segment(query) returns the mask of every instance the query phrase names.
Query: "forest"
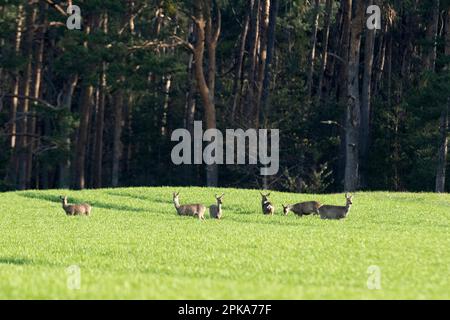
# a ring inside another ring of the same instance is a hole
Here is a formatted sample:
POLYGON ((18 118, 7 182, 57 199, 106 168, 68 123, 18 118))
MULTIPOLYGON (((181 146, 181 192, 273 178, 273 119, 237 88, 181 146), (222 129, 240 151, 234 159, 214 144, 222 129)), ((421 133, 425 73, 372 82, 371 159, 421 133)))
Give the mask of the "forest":
POLYGON ((450 105, 450 0, 133 0, 89 0, 69 1, 47 0, 0 0, 0 191, 15 190, 68 188, 79 189, 127 186, 213 186, 236 188, 257 188, 306 193, 325 193, 361 190, 417 191, 448 192, 448 112, 450 105), (279 129, 279 172, 271 176, 260 176, 258 165, 174 165, 170 156, 175 143, 171 139, 172 132, 181 127, 193 133, 194 121, 202 121, 204 129, 279 129), (367 9, 374 5, 380 8, 381 24, 372 29, 366 24, 372 15, 367 9), (73 4, 80 8, 81 28, 69 28, 73 17, 73 4))

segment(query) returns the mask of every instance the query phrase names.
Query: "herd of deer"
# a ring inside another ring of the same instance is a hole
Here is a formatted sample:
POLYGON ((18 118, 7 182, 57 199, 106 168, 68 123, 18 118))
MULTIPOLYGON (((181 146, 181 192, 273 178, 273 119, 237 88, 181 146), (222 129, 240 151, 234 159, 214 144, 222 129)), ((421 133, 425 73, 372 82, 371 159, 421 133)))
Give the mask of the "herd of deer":
MULTIPOLYGON (((288 215, 290 211, 294 212, 298 216, 308 215, 312 214, 316 215, 320 215, 321 219, 330 219, 337 220, 346 218, 352 205, 352 195, 346 194, 346 206, 323 205, 318 202, 314 201, 298 203, 293 205, 282 205, 284 215, 288 215)), ((199 204, 194 204, 180 205, 179 194, 174 192, 173 195, 173 202, 178 214, 182 216, 192 216, 197 217, 201 220, 205 219, 206 206, 199 204)), ((67 215, 90 215, 92 208, 89 204, 68 204, 66 196, 61 196, 62 206, 67 215)), ((213 219, 221 219, 223 214, 222 207, 222 201, 224 194, 219 196, 215 195, 216 201, 217 204, 211 205, 209 208, 210 217, 213 219)), ((262 211, 264 215, 273 215, 275 212, 275 207, 269 199, 270 193, 265 195, 261 192, 262 200, 262 211)))

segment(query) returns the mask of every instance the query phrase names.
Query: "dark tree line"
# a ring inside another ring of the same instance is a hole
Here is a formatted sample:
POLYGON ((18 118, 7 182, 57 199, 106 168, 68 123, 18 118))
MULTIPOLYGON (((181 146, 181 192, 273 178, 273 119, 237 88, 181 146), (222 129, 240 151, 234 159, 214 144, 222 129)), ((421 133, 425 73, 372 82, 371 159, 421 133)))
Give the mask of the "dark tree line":
POLYGON ((139 185, 196 185, 269 188, 302 192, 330 192, 343 190, 376 189, 446 192, 447 186, 448 110, 450 103, 450 2, 445 0, 308 0, 108 0, 104 1, 0 0, 0 190, 36 188, 92 188, 139 185), (204 128, 280 128, 280 172, 275 176, 261 177, 257 165, 208 165, 174 166, 170 160, 172 131, 183 127, 192 132, 194 120, 202 120, 204 128), (81 8, 82 30, 69 30, 65 24, 68 18, 67 7, 73 3, 81 8), (366 12, 370 4, 381 7, 381 29, 368 29, 366 23, 371 15, 366 12))

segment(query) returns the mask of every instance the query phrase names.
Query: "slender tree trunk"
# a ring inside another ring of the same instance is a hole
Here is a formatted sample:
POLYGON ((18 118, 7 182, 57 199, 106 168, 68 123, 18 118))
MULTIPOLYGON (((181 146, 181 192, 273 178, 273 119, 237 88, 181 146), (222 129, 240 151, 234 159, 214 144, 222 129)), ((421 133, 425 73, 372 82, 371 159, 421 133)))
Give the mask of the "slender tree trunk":
POLYGON ((312 96, 314 70, 314 68, 316 55, 317 35, 318 26, 319 22, 320 4, 320 0, 314 0, 312 30, 310 44, 311 47, 308 62, 307 90, 307 96, 311 102, 312 96))
POLYGON ((232 96, 233 100, 232 113, 231 118, 233 122, 236 118, 236 113, 241 109, 242 87, 242 78, 243 68, 245 49, 249 27, 250 13, 247 13, 240 37, 240 42, 239 49, 236 55, 235 70, 234 75, 232 96))
POLYGON ((122 157, 123 145, 121 140, 122 134, 122 124, 124 101, 124 93, 122 89, 119 89, 115 95, 114 118, 114 125, 113 144, 112 167, 112 179, 111 181, 112 187, 116 187, 119 185, 120 165, 120 161, 122 157))
MULTIPOLYGON (((187 85, 188 90, 186 94, 185 111, 185 115, 184 126, 189 132, 193 137, 194 133, 194 125, 196 106, 196 101, 195 97, 196 91, 195 74, 194 57, 193 53, 190 53, 187 68, 187 72, 188 76, 187 85)), ((185 172, 184 172, 186 184, 190 185, 193 180, 195 170, 195 166, 185 166, 185 172)), ((189 38, 194 32, 194 26, 192 23, 190 27, 189 38)))
POLYGON ((375 78, 373 86, 373 94, 376 95, 381 89, 381 83, 385 69, 386 63, 386 51, 389 37, 387 36, 389 29, 389 24, 385 22, 384 29, 380 33, 380 37, 378 51, 378 58, 377 58, 375 74, 374 78, 375 78))
POLYGON ((163 88, 164 96, 163 113, 161 129, 161 136, 166 137, 167 135, 167 118, 169 110, 170 94, 171 87, 172 83, 172 78, 170 74, 163 76, 163 88))
MULTIPOLYGON (((440 145, 438 155, 438 159, 437 166, 435 191, 439 193, 445 192, 446 172, 447 161, 448 147, 448 135, 449 119, 450 97, 449 95, 446 108, 442 112, 440 119, 440 145)), ((448 8, 446 13, 445 32, 445 55, 449 57, 450 55, 450 8, 448 8)))
MULTIPOLYGON (((374 58, 375 36, 376 31, 372 30, 366 29, 366 34, 364 56, 364 70, 362 87, 361 110, 360 152, 361 170, 361 184, 364 188, 366 185, 366 171, 368 158, 370 138, 370 123, 372 91, 371 89, 373 64, 374 58)), ((373 0, 366 1, 368 6, 373 4, 373 0)))
MULTIPOLYGON (((30 104, 29 99, 21 99, 19 102, 18 112, 23 116, 22 120, 18 121, 17 131, 18 136, 18 176, 17 187, 19 190, 23 190, 27 188, 27 151, 30 143, 32 143, 33 137, 28 137, 28 128, 30 120, 28 114, 30 110, 30 104)), ((25 69, 24 75, 21 81, 19 92, 21 96, 30 96, 31 88, 33 77, 32 59, 33 55, 34 24, 35 24, 37 13, 37 6, 31 0, 27 7, 26 18, 26 31, 23 43, 23 55, 28 60, 25 69)))
POLYGON ((251 124, 248 126, 254 127, 253 119, 256 119, 254 100, 255 102, 256 91, 255 84, 257 75, 256 74, 258 59, 258 52, 260 33, 259 35, 260 27, 259 28, 260 20, 260 0, 251 0, 252 6, 250 22, 249 52, 249 64, 247 77, 248 81, 248 84, 246 100, 246 110, 245 114, 247 119, 251 119, 251 124))
POLYGON ((267 55, 266 62, 265 73, 262 92, 261 102, 261 106, 263 110, 264 114, 264 118, 269 114, 268 105, 269 94, 270 86, 272 75, 272 66, 275 46, 276 28, 276 21, 278 14, 279 0, 272 0, 272 4, 270 10, 269 19, 268 34, 267 55))
MULTIPOLYGON (((17 113, 19 101, 17 97, 13 97, 11 103, 11 109, 9 119, 10 117, 11 125, 9 131, 11 136, 10 140, 10 144, 12 152, 5 179, 11 186, 16 186, 18 170, 18 161, 17 138, 17 113)), ((23 30, 24 26, 24 10, 22 5, 18 6, 16 23, 17 23, 15 39, 15 43, 14 50, 16 55, 19 56, 21 47, 23 30)), ((20 77, 18 71, 15 71, 13 77, 13 83, 12 88, 14 96, 20 95, 19 94, 20 77)))
MULTIPOLYGON (((214 97, 215 79, 215 73, 216 69, 215 58, 217 43, 220 33, 220 14, 217 15, 217 26, 213 29, 212 18, 212 10, 210 0, 197 0, 196 4, 194 21, 196 25, 196 42, 194 48, 195 72, 198 90, 202 100, 205 112, 206 129, 216 129, 216 114, 214 97), (205 43, 207 48, 209 61, 208 68, 208 82, 206 79, 203 65, 204 63, 205 43)), ((207 186, 218 186, 218 169, 217 164, 206 165, 207 186)))
MULTIPOLYGON (((73 96, 78 82, 78 76, 79 75, 75 74, 70 76, 66 83, 64 85, 62 93, 61 91, 62 101, 62 106, 69 112, 71 113, 73 96)), ((58 187, 61 189, 65 189, 70 187, 71 158, 69 155, 66 160, 62 161, 62 163, 59 168, 59 178, 58 187)), ((72 145, 71 138, 67 137, 65 141, 67 154, 72 151, 72 145)))
POLYGON ((348 73, 348 99, 346 113, 346 123, 345 127, 346 135, 346 154, 345 177, 344 185, 345 191, 353 191, 359 188, 359 143, 360 117, 360 104, 359 81, 359 64, 360 56, 361 36, 363 29, 363 21, 365 10, 365 6, 363 1, 355 1, 356 8, 355 14, 351 24, 351 34, 349 60, 348 73))
POLYGON ((265 71, 267 56, 268 29, 269 25, 269 17, 270 13, 271 1, 269 0, 263 0, 261 10, 260 37, 260 44, 257 74, 255 85, 256 96, 254 102, 254 113, 255 117, 254 121, 255 125, 255 128, 259 128, 260 124, 261 108, 261 101, 263 88, 263 84, 265 75, 265 71))
MULTIPOLYGON (((16 18, 17 24, 15 42, 15 54, 20 56, 20 52, 24 22, 24 13, 23 6, 19 5, 18 9, 17 20, 16 18)), ((16 116, 18 104, 18 98, 14 97, 12 100, 12 104, 10 117, 11 121, 11 130, 10 128, 11 136, 11 148, 15 149, 16 145, 16 116)), ((13 91, 14 95, 19 95, 19 88, 20 80, 18 72, 14 74, 13 87, 13 91)))
POLYGON ((439 193, 445 192, 446 170, 447 161, 448 145, 448 127, 449 123, 448 116, 448 112, 450 105, 450 97, 448 103, 440 118, 440 146, 438 154, 438 159, 436 177, 435 191, 439 193))
POLYGON ((86 153, 88 141, 89 131, 89 121, 91 117, 93 97, 93 86, 89 84, 84 84, 82 88, 80 110, 80 125, 78 131, 77 142, 76 146, 75 169, 75 180, 74 187, 77 189, 84 189, 86 186, 85 172, 86 160, 86 153))
POLYGON ((107 90, 106 87, 107 83, 106 74, 106 63, 103 63, 101 76, 100 77, 100 82, 99 95, 98 106, 96 114, 96 127, 94 153, 93 176, 94 174, 93 187, 96 188, 102 188, 103 157, 103 143, 104 123, 105 107, 107 90))
MULTIPOLYGON (((47 15, 48 5, 45 3, 40 3, 39 22, 43 27, 42 27, 34 40, 38 44, 34 51, 33 57, 34 71, 33 69, 34 79, 33 83, 34 85, 32 96, 36 98, 41 98, 41 89, 43 65, 44 59, 45 37, 47 21, 47 15)), ((33 159, 35 150, 40 140, 36 139, 29 142, 27 147, 26 174, 26 186, 30 188, 32 179, 33 165, 33 159)), ((29 111, 31 116, 28 122, 28 127, 27 131, 32 134, 36 134, 37 122, 37 114, 32 106, 29 111)), ((36 176, 36 180, 38 180, 38 176, 36 176)), ((39 134, 37 134, 38 138, 39 134)))
MULTIPOLYGON (((80 107, 79 108, 80 122, 77 134, 74 169, 74 187, 77 189, 84 189, 86 186, 85 171, 87 146, 89 134, 89 121, 91 117, 94 87, 86 81, 85 79, 81 89, 80 107)), ((85 34, 89 35, 91 31, 91 24, 93 24, 93 17, 88 17, 85 22, 85 34)), ((84 46, 88 49, 88 44, 85 40, 84 46)))
POLYGON ((340 89, 338 93, 339 99, 342 103, 346 103, 348 90, 348 73, 349 63, 348 65, 349 57, 350 37, 351 29, 350 31, 352 20, 352 0, 341 0, 342 22, 342 28, 341 39, 340 43, 341 47, 340 56, 343 62, 340 64, 339 81, 339 87, 340 89))
MULTIPOLYGON (((337 99, 340 105, 346 106, 348 102, 348 91, 349 57, 350 35, 350 29, 352 18, 352 0, 341 0, 340 7, 340 15, 342 16, 341 27, 340 40, 337 44, 338 48, 340 48, 339 52, 340 58, 339 62, 333 62, 339 66, 335 68, 337 71, 337 75, 335 76, 338 80, 334 85, 337 89, 336 91, 337 99)), ((347 143, 346 130, 341 126, 340 131, 341 140, 339 154, 339 180, 344 182, 345 187, 346 175, 346 163, 347 143)), ((346 123, 346 118, 348 114, 346 110, 342 117, 342 121, 346 123)))
POLYGON ((330 34, 331 18, 333 4, 332 0, 326 0, 325 10, 324 25, 324 34, 322 44, 323 42, 323 51, 321 61, 318 85, 317 105, 321 103, 323 95, 323 84, 326 71, 328 62, 329 38, 330 34))
POLYGON ((424 61, 424 65, 425 69, 430 71, 434 71, 435 67, 436 60, 437 54, 437 38, 439 18, 439 12, 440 0, 432 0, 431 16, 427 24, 426 37, 429 47, 426 51, 424 61))

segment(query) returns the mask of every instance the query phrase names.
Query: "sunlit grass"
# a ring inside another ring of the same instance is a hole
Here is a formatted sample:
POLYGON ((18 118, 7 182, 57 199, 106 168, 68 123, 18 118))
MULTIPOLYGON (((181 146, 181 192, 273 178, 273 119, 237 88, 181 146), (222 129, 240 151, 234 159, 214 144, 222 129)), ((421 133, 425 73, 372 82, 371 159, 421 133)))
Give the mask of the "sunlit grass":
POLYGON ((432 298, 437 299, 450 298, 450 242, 449 231, 450 195, 393 193, 355 193, 354 205, 347 219, 339 221, 322 220, 316 216, 299 218, 293 215, 282 216, 281 204, 315 200, 328 204, 345 205, 344 195, 306 195, 272 192, 271 199, 276 207, 276 216, 270 217, 261 215, 259 191, 255 190, 189 188, 134 188, 75 191, 30 191, 0 194, 0 298, 36 298, 41 299, 74 298, 239 299, 309 299, 326 298, 341 299, 432 298), (204 222, 177 215, 172 203, 172 194, 175 190, 181 192, 181 203, 200 202, 208 206, 214 203, 214 193, 224 192, 224 218, 220 221, 208 219, 204 222), (58 198, 62 194, 67 194, 70 202, 86 201, 94 207, 92 217, 66 217, 58 198), (81 272, 81 286, 79 290, 70 290, 67 285, 69 275, 65 270, 72 265, 79 265, 81 272), (381 268, 381 290, 367 289, 368 269, 372 264, 381 268))

